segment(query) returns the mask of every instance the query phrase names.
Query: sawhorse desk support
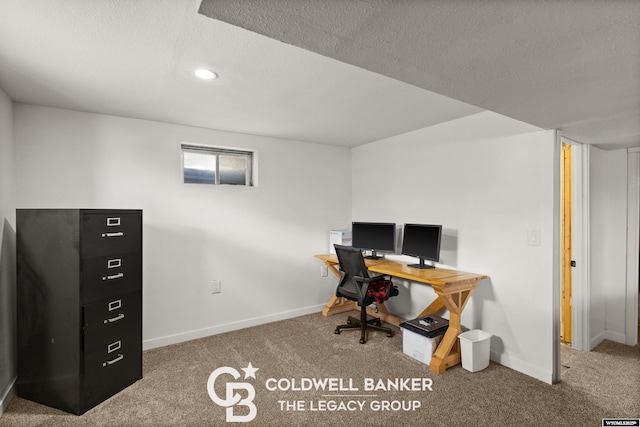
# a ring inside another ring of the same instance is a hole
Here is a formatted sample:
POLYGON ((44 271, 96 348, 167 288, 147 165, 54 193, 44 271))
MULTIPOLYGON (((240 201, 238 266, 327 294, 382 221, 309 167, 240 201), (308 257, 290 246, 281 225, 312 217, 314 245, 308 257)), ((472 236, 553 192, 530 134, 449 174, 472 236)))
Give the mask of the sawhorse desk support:
MULTIPOLYGON (((416 317, 421 317, 436 313, 445 307, 450 313, 449 326, 434 354, 429 365, 430 370, 438 374, 444 372, 447 368, 461 363, 461 357, 459 343, 457 338, 461 331, 460 316, 470 296, 478 281, 487 278, 487 276, 440 268, 420 269, 409 267, 404 263, 381 259, 383 260, 365 260, 369 271, 377 273, 431 285, 437 295, 436 299, 416 317)), ((326 316, 352 310, 358 310, 357 303, 333 295, 321 313, 326 316)), ((388 312, 383 303, 378 305, 378 313, 374 313, 371 309, 367 308, 368 312, 386 322, 397 326, 405 320, 388 312)), ((336 277, 340 278, 338 258, 334 255, 316 255, 336 277)))

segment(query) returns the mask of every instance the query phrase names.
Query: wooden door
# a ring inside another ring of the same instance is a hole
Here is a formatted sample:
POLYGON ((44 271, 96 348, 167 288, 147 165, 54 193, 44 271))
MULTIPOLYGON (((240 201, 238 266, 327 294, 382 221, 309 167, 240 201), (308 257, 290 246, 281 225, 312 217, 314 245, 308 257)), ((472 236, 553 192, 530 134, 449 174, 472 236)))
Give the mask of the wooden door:
POLYGON ((571 304, 572 300, 572 204, 571 155, 571 144, 562 143, 561 182, 561 293, 560 316, 560 336, 562 342, 570 344, 572 340, 572 308, 571 304))

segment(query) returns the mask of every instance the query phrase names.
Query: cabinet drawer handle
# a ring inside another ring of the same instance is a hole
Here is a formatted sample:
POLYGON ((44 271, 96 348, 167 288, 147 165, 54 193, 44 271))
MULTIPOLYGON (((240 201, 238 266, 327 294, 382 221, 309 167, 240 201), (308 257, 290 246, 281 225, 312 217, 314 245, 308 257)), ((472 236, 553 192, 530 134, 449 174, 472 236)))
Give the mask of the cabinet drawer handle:
POLYGON ((101 235, 103 238, 108 237, 106 238, 115 237, 120 237, 124 236, 124 233, 122 232, 112 232, 108 233, 102 233, 102 235, 101 235))
POLYGON ((121 222, 120 221, 120 217, 108 217, 106 220, 106 225, 109 226, 119 226, 121 222))
POLYGON ((112 259, 108 260, 107 265, 107 267, 108 269, 121 267, 121 259, 119 258, 115 259, 112 259))
POLYGON ((122 313, 117 316, 112 318, 106 319, 104 320, 103 324, 112 323, 121 320, 125 318, 125 315, 122 313))
POLYGON ((104 362, 103 362, 102 366, 105 367, 109 365, 112 365, 120 361, 124 358, 123 354, 117 354, 119 355, 115 358, 111 360, 104 362))
POLYGON ((113 280, 118 279, 124 277, 124 273, 116 273, 118 274, 103 276, 102 279, 103 281, 108 280, 113 280))
POLYGON ((111 353, 121 348, 121 341, 119 340, 108 345, 107 347, 108 353, 111 353))

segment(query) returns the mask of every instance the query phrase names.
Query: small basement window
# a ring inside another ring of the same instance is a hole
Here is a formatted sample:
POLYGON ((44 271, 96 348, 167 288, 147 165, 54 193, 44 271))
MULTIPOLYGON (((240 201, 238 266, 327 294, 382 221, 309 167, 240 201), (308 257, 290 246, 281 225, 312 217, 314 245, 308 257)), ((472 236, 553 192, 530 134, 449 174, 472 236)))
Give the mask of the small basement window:
POLYGON ((216 185, 225 184, 234 185, 253 186, 253 166, 254 156, 252 151, 214 147, 182 144, 183 183, 212 184, 216 185))

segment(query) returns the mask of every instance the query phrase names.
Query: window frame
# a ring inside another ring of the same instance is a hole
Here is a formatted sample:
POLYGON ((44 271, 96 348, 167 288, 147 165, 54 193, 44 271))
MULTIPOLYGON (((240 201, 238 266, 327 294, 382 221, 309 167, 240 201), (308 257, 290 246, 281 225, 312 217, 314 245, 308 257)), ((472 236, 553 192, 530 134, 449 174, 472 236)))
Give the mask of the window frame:
POLYGON ((205 184, 218 186, 221 185, 229 185, 245 187, 255 187, 255 182, 254 176, 255 168, 255 152, 252 150, 226 147, 202 145, 185 143, 181 143, 181 172, 183 184, 205 184), (210 155, 215 157, 215 183, 207 182, 185 182, 185 170, 184 153, 186 152, 210 155), (245 180, 244 184, 220 183, 220 156, 237 157, 246 159, 245 180))

